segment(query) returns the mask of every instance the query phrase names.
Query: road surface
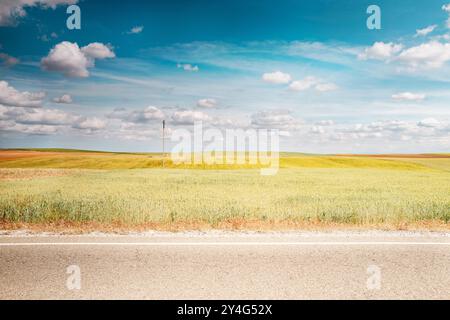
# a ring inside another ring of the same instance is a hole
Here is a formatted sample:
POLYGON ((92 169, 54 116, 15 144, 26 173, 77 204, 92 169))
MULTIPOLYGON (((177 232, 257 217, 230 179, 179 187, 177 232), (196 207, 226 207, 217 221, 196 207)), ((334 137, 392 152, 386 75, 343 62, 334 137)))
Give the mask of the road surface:
POLYGON ((312 233, 232 233, 228 232, 188 233, 152 233, 121 235, 96 234, 76 236, 50 235, 46 234, 34 235, 20 233, 0 234, 0 299, 450 299, 450 233, 352 232, 312 233))

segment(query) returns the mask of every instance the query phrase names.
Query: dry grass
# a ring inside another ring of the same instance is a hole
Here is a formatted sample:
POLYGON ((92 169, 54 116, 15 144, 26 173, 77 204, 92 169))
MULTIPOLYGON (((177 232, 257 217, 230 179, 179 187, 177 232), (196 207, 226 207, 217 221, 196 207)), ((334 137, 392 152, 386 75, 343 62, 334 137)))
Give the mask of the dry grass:
MULTIPOLYGON (((65 152, 58 149, 50 149, 49 151, 25 150, 6 150, 0 151, 0 168, 36 168, 81 169, 130 169, 163 168, 163 158, 161 154, 112 153, 73 150, 65 152)), ((404 170, 428 170, 427 164, 411 162, 411 158, 390 158, 348 156, 329 156, 294 154, 282 154, 280 160, 280 168, 370 168, 404 170)), ((165 156, 165 168, 186 169, 221 170, 251 169, 260 168, 260 165, 247 164, 237 165, 201 165, 173 164, 169 156, 165 156)))
POLYGON ((274 228, 300 228, 319 225, 347 225, 359 228, 375 226, 387 226, 398 229, 407 226, 425 225, 436 226, 450 224, 450 174, 444 171, 432 170, 405 170, 354 168, 299 168, 293 169, 281 169, 276 176, 262 177, 257 170, 230 170, 226 171, 208 170, 150 169, 97 171, 85 170, 64 176, 43 176, 28 180, 0 180, 0 222, 6 223, 48 225, 68 224, 118 226, 126 226, 131 229, 149 226, 153 229, 175 229, 187 226, 194 228, 225 228, 239 229, 246 228, 259 229, 267 227, 274 228))
POLYGON ((48 151, 36 150, 0 151, 0 228, 13 229, 25 227, 31 229, 79 231, 100 230, 108 231, 135 230, 205 230, 209 229, 242 230, 314 230, 343 229, 448 230, 450 223, 450 158, 438 156, 428 157, 415 156, 398 158, 394 156, 373 157, 282 154, 281 168, 276 176, 262 177, 254 166, 195 166, 182 169, 166 161, 167 169, 161 169, 162 159, 159 154, 139 154, 107 153, 53 149, 48 151))
POLYGON ((74 174, 81 171, 81 170, 52 169, 31 169, 27 168, 23 169, 14 169, 0 168, 0 180, 11 180, 9 181, 18 180, 22 180, 39 178, 46 177, 56 177, 70 175, 74 174))
POLYGON ((154 223, 146 223, 131 225, 118 222, 112 223, 86 222, 75 222, 61 221, 49 223, 34 223, 12 222, 0 221, 0 230, 6 231, 25 230, 33 233, 50 232, 65 234, 84 234, 94 232, 99 232, 123 234, 131 232, 162 231, 172 232, 221 230, 226 231, 247 231, 266 232, 289 231, 319 231, 323 232, 340 231, 359 231, 372 230, 395 231, 425 231, 450 232, 450 223, 439 221, 401 222, 396 224, 390 223, 366 224, 357 225, 357 224, 336 223, 319 221, 251 221, 241 219, 233 220, 223 221, 213 227, 207 222, 201 221, 154 223))

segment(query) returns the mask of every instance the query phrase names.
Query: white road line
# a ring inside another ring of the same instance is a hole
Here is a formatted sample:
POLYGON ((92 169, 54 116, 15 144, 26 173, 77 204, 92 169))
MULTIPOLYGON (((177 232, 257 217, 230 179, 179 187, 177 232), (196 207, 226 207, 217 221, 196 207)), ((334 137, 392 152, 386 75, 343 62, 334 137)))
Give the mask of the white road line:
POLYGON ((450 242, 403 242, 399 241, 395 242, 389 242, 30 242, 0 243, 0 247, 25 246, 152 246, 156 247, 165 246, 361 246, 368 245, 391 246, 442 246, 450 246, 450 242))

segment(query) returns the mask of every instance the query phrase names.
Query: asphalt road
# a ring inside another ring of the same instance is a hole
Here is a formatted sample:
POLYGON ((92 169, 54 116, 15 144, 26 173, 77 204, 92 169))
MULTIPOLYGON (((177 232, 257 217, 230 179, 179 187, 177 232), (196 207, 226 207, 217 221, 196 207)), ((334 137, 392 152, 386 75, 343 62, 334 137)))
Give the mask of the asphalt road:
POLYGON ((213 232, 209 233, 184 233, 178 234, 156 233, 116 236, 98 234, 83 236, 0 234, 0 299, 382 299, 450 299, 450 233, 390 233, 386 232, 354 233, 272 233, 265 234, 213 232))

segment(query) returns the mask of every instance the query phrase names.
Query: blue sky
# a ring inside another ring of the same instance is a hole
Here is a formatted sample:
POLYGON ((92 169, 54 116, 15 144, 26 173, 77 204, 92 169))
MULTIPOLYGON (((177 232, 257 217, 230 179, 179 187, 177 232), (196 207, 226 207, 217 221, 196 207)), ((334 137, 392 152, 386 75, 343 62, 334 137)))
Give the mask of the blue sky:
POLYGON ((287 151, 332 153, 409 152, 448 152, 450 145, 450 68, 450 8, 445 1, 188 1, 112 1, 42 0, 4 0, 0 5, 0 147, 56 147, 132 151, 157 151, 160 147, 160 122, 165 118, 169 131, 189 127, 194 120, 202 120, 206 126, 224 130, 228 128, 255 128, 280 129, 285 133, 280 146, 287 151), (81 8, 81 30, 70 30, 66 28, 67 6, 75 3, 81 8), (372 3, 381 8, 381 31, 366 28, 367 8, 372 3))

